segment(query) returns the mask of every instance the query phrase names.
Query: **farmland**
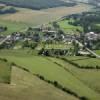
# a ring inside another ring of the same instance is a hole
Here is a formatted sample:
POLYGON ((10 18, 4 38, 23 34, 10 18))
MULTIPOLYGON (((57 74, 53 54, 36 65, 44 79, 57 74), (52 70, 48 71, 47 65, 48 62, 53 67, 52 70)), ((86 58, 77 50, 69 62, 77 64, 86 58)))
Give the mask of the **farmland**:
MULTIPOLYGON (((100 80, 99 76, 100 74, 100 70, 96 70, 86 69, 80 69, 72 65, 67 62, 60 59, 54 58, 49 58, 50 60, 57 63, 61 65, 68 71, 80 80, 85 84, 89 86, 91 88, 99 93, 100 93, 100 85, 99 84, 100 80)), ((80 57, 76 57, 77 61, 78 59, 81 64, 81 59, 85 59, 84 60, 85 65, 88 61, 89 62, 87 58, 83 57, 82 58, 80 57)), ((72 57, 70 58, 75 60, 75 57, 72 57)), ((94 62, 92 59, 92 64, 94 62)), ((96 65, 100 63, 99 62, 97 63, 96 64, 96 65)), ((68 60, 70 57, 67 57, 68 60)), ((96 62, 96 59, 95 60, 96 62)), ((98 62, 98 59, 97 60, 98 62)))
POLYGON ((51 85, 48 84, 42 81, 36 77, 31 74, 28 73, 16 67, 13 67, 12 70, 11 79, 11 83, 10 85, 6 84, 1 84, 0 82, 0 90, 3 90, 1 91, 0 92, 0 100, 10 100, 8 99, 13 100, 29 100, 27 99, 33 100, 33 97, 36 100, 45 100, 43 99, 47 98, 47 100, 61 100, 61 99, 63 100, 68 99, 72 100, 76 100, 78 99, 74 97, 68 94, 67 94, 56 88, 51 85))
MULTIPOLYGON (((68 71, 65 70, 53 62, 52 62, 44 57, 38 56, 34 56, 24 55, 24 57, 22 53, 22 55, 13 56, 15 55, 13 54, 17 55, 16 54, 15 52, 14 54, 14 50, 12 54, 7 51, 6 50, 3 54, 3 50, 0 56, 0 57, 8 59, 11 62, 17 63, 16 64, 24 67, 28 69, 33 73, 39 74, 43 76, 47 79, 54 81, 54 80, 58 82, 64 86, 65 87, 70 89, 75 92, 79 95, 81 96, 85 96, 91 99, 91 100, 93 99, 98 100, 98 98, 100 98, 98 93, 96 91, 89 87, 81 81, 75 76, 68 71), (60 73, 62 74, 59 74, 60 73)), ((83 76, 84 78, 84 74, 83 72, 83 76)), ((70 68, 69 65, 68 67, 70 68)))
MULTIPOLYGON (((80 45, 82 42, 83 37, 81 35, 84 29, 81 25, 74 25, 75 18, 71 16, 85 12, 89 10, 93 7, 91 5, 85 4, 80 3, 72 7, 67 7, 63 5, 63 1, 51 0, 47 0, 47 1, 43 0, 28 0, 30 1, 25 0, 20 1, 21 0, 7 0, 11 2, 7 2, 6 0, 0 0, 2 2, 9 5, 0 5, 0 10, 3 6, 4 11, 9 9, 13 7, 14 13, 5 12, 4 14, 0 14, 0 30, 1 28, 0 37, 0 91, 0 100, 46 100, 99 100, 100 98, 100 61, 99 57, 94 59, 92 54, 82 56, 79 52, 80 51, 87 53, 87 51, 82 47, 80 45), (37 4, 38 2, 42 2, 42 4, 37 4), (51 6, 53 2, 57 3, 55 4, 51 6), (23 1, 26 3, 23 6, 23 1), (16 2, 20 3, 17 5, 16 4, 16 2), (48 7, 55 7, 56 8, 50 8, 48 7), (33 3, 37 3, 34 6, 33 3), (38 8, 40 10, 34 10, 38 8), (48 5, 48 1, 50 2, 48 5)), ((98 49, 95 53, 100 54, 98 49)))
POLYGON ((3 61, 0 60, 0 82, 7 83, 11 82, 10 81, 10 75, 11 69, 9 63, 7 63, 3 61))
POLYGON ((26 29, 26 27, 33 26, 33 27, 36 26, 43 24, 46 24, 53 21, 58 19, 62 17, 63 16, 75 13, 80 13, 86 11, 88 11, 91 7, 91 6, 84 4, 79 4, 73 7, 62 7, 52 8, 40 10, 33 10, 25 8, 19 8, 15 7, 16 10, 19 10, 15 13, 11 14, 4 14, 0 15, 0 25, 2 25, 6 26, 6 23, 8 27, 8 31, 4 32, 4 34, 9 34, 13 32, 19 31, 23 30, 22 31, 26 29))
POLYGON ((70 25, 69 22, 73 22, 75 20, 61 20, 63 21, 59 21, 58 24, 62 30, 66 33, 74 33, 72 32, 77 33, 78 33, 77 30, 81 31, 82 32, 83 32, 83 28, 80 26, 78 26, 70 25))
POLYGON ((100 65, 100 59, 96 58, 84 57, 70 57, 66 58, 69 59, 69 60, 78 64, 81 66, 83 65, 84 66, 94 66, 95 68, 96 65, 100 65))

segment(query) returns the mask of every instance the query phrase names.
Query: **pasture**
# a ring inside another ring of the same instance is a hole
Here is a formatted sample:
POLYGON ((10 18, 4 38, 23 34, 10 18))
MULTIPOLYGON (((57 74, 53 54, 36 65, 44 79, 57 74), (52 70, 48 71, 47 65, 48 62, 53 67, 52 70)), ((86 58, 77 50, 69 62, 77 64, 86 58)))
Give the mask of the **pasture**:
MULTIPOLYGON (((72 65, 67 62, 60 59, 54 58, 49 57, 49 59, 53 62, 55 62, 61 65, 75 77, 81 81, 86 85, 95 91, 100 94, 100 83, 99 85, 100 81, 100 76, 99 78, 100 74, 100 70, 92 69, 94 70, 88 69, 80 69, 72 65)), ((86 63, 90 61, 86 61, 89 59, 86 59, 84 56, 83 59, 85 59, 84 63, 86 64, 88 64, 86 63)), ((75 59, 75 57, 71 57, 71 58, 71 59, 75 59)), ((94 62, 92 59, 91 63, 94 62)), ((66 59, 70 58, 70 57, 66 57, 68 58, 66 59)), ((79 61, 80 63, 81 58, 79 61)), ((77 57, 76 57, 77 59, 79 58, 77 57)))
POLYGON ((45 100, 46 97, 46 100, 68 100, 66 99, 71 100, 78 100, 78 99, 66 93, 65 93, 51 85, 39 79, 31 74, 28 73, 16 67, 13 67, 12 70, 11 79, 11 83, 10 85, 4 84, 0 84, 0 90, 3 90, 1 91, 0 92, 0 100, 34 100, 32 99, 37 100, 45 100))
POLYGON ((10 83, 11 68, 10 65, 8 63, 1 60, 0 61, 0 83, 10 83))
POLYGON ((78 31, 77 30, 81 31, 82 32, 83 32, 83 28, 81 26, 77 26, 71 25, 68 23, 73 21, 75 20, 62 20, 64 21, 59 21, 58 24, 62 30, 66 33, 70 33, 74 34, 77 33, 78 35, 78 31))
POLYGON ((80 56, 76 56, 74 57, 67 57, 67 59, 71 61, 80 65, 81 66, 94 66, 94 68, 97 64, 99 67, 100 63, 100 59, 98 58, 84 57, 80 56))
POLYGON ((58 82, 65 87, 73 91, 79 95, 80 96, 84 96, 91 99, 91 100, 95 100, 93 99, 98 100, 100 98, 98 93, 89 87, 71 73, 68 71, 67 71, 58 65, 44 57, 38 56, 31 56, 27 55, 21 56, 23 55, 18 55, 16 57, 16 55, 13 51, 12 55, 10 52, 10 55, 8 51, 8 53, 6 52, 3 53, 5 54, 1 53, 0 57, 2 58, 6 58, 7 59, 11 62, 17 63, 16 64, 26 68, 30 70, 32 73, 39 74, 43 76, 47 79, 51 80, 52 81, 56 81, 58 82))
POLYGON ((62 17, 70 14, 79 13, 90 10, 91 8, 91 6, 84 4, 79 4, 73 7, 59 7, 46 9, 40 10, 33 10, 25 8, 20 8, 14 7, 17 11, 16 13, 10 14, 4 14, 0 15, 0 25, 5 25, 5 26, 7 25, 9 29, 7 30, 9 31, 3 33, 8 34, 9 34, 16 31, 20 31, 23 30, 21 31, 25 30, 25 28, 30 26, 32 27, 44 24, 48 24, 50 22, 57 20, 62 17))

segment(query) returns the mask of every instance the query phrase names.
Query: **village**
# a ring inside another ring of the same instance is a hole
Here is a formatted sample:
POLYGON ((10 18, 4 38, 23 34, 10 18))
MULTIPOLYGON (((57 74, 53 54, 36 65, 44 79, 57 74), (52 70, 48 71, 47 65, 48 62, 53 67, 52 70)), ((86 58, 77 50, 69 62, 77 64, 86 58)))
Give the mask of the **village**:
MULTIPOLYGON (((23 32, 15 32, 10 35, 6 35, 6 36, 2 34, 0 36, 0 49, 15 49, 28 48, 35 49, 35 48, 40 48, 38 49, 37 49, 39 52, 39 54, 43 54, 48 56, 53 54, 54 55, 60 54, 61 55, 89 55, 92 53, 90 52, 84 49, 84 47, 86 47, 90 49, 93 49, 94 45, 93 43, 96 41, 100 40, 100 34, 94 33, 96 32, 91 32, 85 33, 85 36, 83 33, 77 34, 64 33, 62 30, 58 30, 54 28, 48 27, 50 26, 46 27, 45 25, 41 25, 40 27, 35 27, 33 28, 29 27, 25 33, 23 32), (76 44, 78 43, 74 41, 78 41, 80 43, 76 44), (39 46, 37 45, 41 46, 39 45, 42 44, 41 47, 37 47, 39 46), (57 52, 61 51, 60 52, 60 53, 57 52), (48 53, 51 52, 51 54, 48 53), (53 51, 55 50, 56 52, 53 51), (17 45, 18 44, 20 45, 17 45)), ((7 30, 2 30, 6 28, 1 27, 1 32, 7 30)), ((93 53, 91 54, 93 54, 96 55, 93 53)))

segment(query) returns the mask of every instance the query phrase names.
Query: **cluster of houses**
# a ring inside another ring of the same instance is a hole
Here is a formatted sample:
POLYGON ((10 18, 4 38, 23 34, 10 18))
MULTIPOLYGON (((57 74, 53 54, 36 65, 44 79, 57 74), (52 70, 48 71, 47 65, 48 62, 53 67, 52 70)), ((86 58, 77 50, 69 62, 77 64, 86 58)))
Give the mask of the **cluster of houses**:
MULTIPOLYGON (((39 27, 40 28, 35 27, 37 28, 29 28, 27 32, 26 33, 18 32, 12 33, 11 35, 7 36, 0 35, 0 42, 3 42, 1 43, 6 42, 4 43, 9 44, 16 43, 16 41, 27 41, 25 40, 31 41, 38 42, 40 41, 45 42, 52 41, 50 42, 55 41, 56 41, 60 42, 59 41, 63 43, 70 43, 74 40, 76 39, 77 40, 81 38, 81 35, 68 34, 64 34, 61 30, 59 31, 49 28, 45 28, 41 27, 43 28, 39 27), (10 38, 7 38, 8 37, 10 38)), ((85 34, 85 39, 90 41, 93 40, 97 40, 99 39, 100 41, 100 34, 97 34, 93 32, 90 32, 85 34)))
POLYGON ((90 33, 86 33, 85 36, 86 40, 94 41, 99 40, 100 40, 100 34, 98 34, 94 32, 88 32, 90 33))

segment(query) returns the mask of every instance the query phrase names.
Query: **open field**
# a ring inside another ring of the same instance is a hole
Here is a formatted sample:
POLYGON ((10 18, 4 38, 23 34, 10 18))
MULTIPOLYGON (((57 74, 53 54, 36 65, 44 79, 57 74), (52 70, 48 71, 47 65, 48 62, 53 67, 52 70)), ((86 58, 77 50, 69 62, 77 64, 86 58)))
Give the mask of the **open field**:
POLYGON ((83 28, 81 26, 77 26, 71 25, 68 23, 70 20, 62 20, 64 21, 59 21, 58 24, 62 30, 66 33, 75 33, 73 34, 78 33, 77 30, 81 30, 79 31, 83 32, 83 28))
POLYGON ((100 63, 100 59, 96 58, 84 57, 78 56, 74 56, 76 57, 67 57, 67 59, 80 65, 81 66, 94 66, 94 68, 97 64, 99 67, 100 63))
POLYGON ((10 81, 10 75, 11 69, 9 64, 5 62, 0 60, 0 82, 9 83, 10 81))
POLYGON ((96 50, 95 52, 100 55, 100 50, 96 50))
MULTIPOLYGON (((100 81, 100 77, 99 79, 100 74, 100 70, 96 70, 86 69, 80 69, 72 65, 67 62, 64 61, 60 59, 54 58, 49 58, 51 61, 56 62, 66 68, 66 70, 67 70, 76 77, 80 80, 85 84, 87 85, 92 89, 96 91, 100 94, 100 83, 99 85, 100 81)), ((85 62, 84 60, 84 63, 87 63, 87 61, 85 62)), ((74 57, 73 59, 75 59, 74 57)), ((87 58, 86 60, 88 60, 87 58)))
POLYGON ((49 85, 49 84, 42 81, 36 77, 20 69, 19 68, 13 67, 12 72, 11 83, 10 85, 4 84, 0 84, 0 90, 3 90, 1 91, 0 92, 0 100, 34 100, 32 99, 37 100, 45 100, 46 97, 46 100, 77 100, 76 98, 66 93, 65 93, 51 85, 49 85))
POLYGON ((26 28, 27 27, 32 26, 30 27, 34 26, 37 26, 42 24, 46 24, 53 21, 58 19, 66 15, 72 14, 75 13, 80 13, 85 11, 89 11, 87 10, 91 9, 91 6, 84 4, 79 4, 73 7, 62 7, 52 8, 40 10, 34 10, 23 8, 19 8, 15 7, 16 10, 18 10, 18 12, 11 14, 6 14, 0 15, 0 23, 6 26, 6 22, 7 22, 7 26, 11 26, 7 28, 9 28, 8 32, 5 32, 9 34, 11 31, 11 33, 13 32, 22 30, 26 28))
POLYGON ((38 56, 31 56, 27 55, 29 56, 25 55, 27 56, 17 55, 17 57, 15 53, 15 56, 13 51, 12 55, 10 52, 10 55, 8 50, 8 54, 6 50, 6 52, 3 53, 5 54, 1 53, 0 57, 8 59, 10 62, 14 62, 18 65, 22 66, 28 69, 33 73, 39 74, 45 77, 45 78, 50 80, 59 82, 60 84, 69 89, 73 91, 78 94, 78 95, 83 96, 90 98, 90 100, 98 100, 100 98, 98 93, 89 87, 76 77, 68 71, 66 71, 66 70, 62 68, 58 65, 49 60, 44 57, 38 56))

